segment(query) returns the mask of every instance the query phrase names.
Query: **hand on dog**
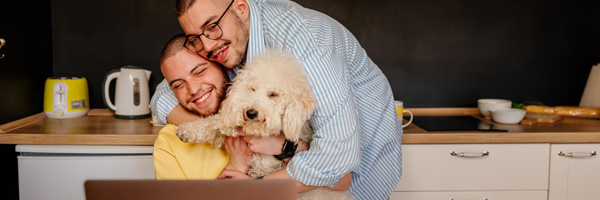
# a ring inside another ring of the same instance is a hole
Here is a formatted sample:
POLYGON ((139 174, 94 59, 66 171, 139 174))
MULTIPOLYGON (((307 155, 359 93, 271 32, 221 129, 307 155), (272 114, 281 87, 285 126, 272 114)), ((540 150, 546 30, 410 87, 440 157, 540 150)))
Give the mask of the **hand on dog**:
POLYGON ((224 169, 231 170, 236 170, 241 172, 246 173, 250 167, 248 163, 251 157, 252 152, 248 146, 245 140, 241 137, 227 137, 225 141, 224 149, 228 152, 230 158, 230 162, 224 169))
POLYGON ((234 170, 224 169, 221 173, 217 178, 220 179, 250 179, 252 178, 245 173, 243 173, 237 170, 234 170))
POLYGON ((268 136, 264 137, 258 136, 254 136, 248 135, 244 137, 245 140, 248 144, 248 146, 252 152, 253 152, 265 155, 280 155, 282 152, 283 145, 286 139, 284 135, 280 134, 281 135, 273 136, 268 136))

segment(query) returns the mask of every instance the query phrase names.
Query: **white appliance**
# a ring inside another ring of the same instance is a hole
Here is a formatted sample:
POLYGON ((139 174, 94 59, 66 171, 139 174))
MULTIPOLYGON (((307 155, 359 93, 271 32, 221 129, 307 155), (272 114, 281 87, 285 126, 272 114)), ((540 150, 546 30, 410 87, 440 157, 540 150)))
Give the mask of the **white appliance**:
POLYGON ((111 110, 115 112, 115 117, 123 119, 138 119, 151 117, 149 105, 150 100, 149 87, 148 83, 151 75, 151 71, 138 67, 129 65, 121 68, 113 70, 106 75, 103 85, 102 92, 105 105, 111 110), (116 79, 115 94, 115 103, 111 102, 109 89, 110 84, 113 79, 116 79))
POLYGON ((16 145, 16 152, 19 152, 18 159, 19 193, 21 200, 56 199, 67 200, 85 200, 84 182, 87 180, 126 179, 130 180, 155 179, 155 175, 152 154, 152 146, 103 146, 81 145, 16 145))

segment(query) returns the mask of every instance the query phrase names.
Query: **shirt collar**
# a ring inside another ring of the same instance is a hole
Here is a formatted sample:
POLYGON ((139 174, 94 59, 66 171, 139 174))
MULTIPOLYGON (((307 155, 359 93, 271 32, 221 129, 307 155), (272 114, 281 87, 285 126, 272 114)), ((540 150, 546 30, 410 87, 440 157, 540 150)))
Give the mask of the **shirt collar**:
POLYGON ((228 74, 229 82, 233 82, 233 80, 237 74, 238 70, 242 67, 239 65, 233 68, 234 69, 229 70, 228 74))

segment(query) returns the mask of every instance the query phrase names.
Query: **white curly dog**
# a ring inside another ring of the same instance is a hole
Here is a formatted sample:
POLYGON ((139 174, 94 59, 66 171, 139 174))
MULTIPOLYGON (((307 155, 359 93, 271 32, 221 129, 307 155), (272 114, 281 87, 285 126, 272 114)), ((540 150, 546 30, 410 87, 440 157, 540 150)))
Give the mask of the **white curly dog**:
MULTIPOLYGON (((195 121, 181 124, 175 132, 182 141, 199 143, 208 142, 217 147, 221 147, 225 140, 226 136, 238 136, 238 128, 242 128, 246 135, 267 136, 279 135, 283 133, 287 139, 296 143, 300 140, 310 143, 313 133, 309 120, 316 105, 315 98, 302 66, 290 53, 274 50, 268 50, 247 63, 238 73, 228 91, 225 99, 222 103, 218 113, 195 121)), ((250 168, 247 174, 252 177, 260 177, 285 167, 286 163, 270 156, 254 153, 249 163, 250 168)), ((340 191, 334 191, 321 188, 299 194, 298 199, 353 199, 348 192, 340 191)))

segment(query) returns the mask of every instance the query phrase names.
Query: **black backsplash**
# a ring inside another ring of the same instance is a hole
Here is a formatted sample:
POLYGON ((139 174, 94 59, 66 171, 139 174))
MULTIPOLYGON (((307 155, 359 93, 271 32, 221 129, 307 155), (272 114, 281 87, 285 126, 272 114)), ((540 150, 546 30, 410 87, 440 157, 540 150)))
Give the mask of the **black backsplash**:
MULTIPOLYGON (((504 98, 519 102, 535 101, 550 105, 578 105, 591 67, 600 61, 600 12, 595 11, 600 5, 598 1, 581 1, 573 2, 550 0, 465 1, 457 0, 370 0, 298 0, 300 4, 325 13, 336 19, 351 31, 388 78, 396 99, 405 101, 405 107, 475 107, 478 98, 504 98)), ((181 31, 173 11, 174 2, 170 0, 104 0, 100 1, 52 0, 52 8, 54 69, 55 75, 75 75, 88 77, 92 108, 103 108, 101 86, 105 74, 112 69, 127 65, 135 65, 154 71, 150 82, 152 94, 155 87, 163 78, 159 69, 158 58, 163 45, 173 35, 181 31)))

